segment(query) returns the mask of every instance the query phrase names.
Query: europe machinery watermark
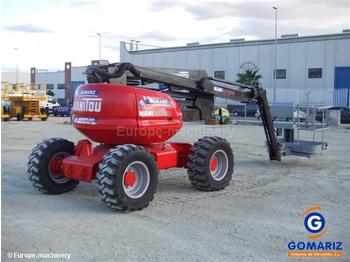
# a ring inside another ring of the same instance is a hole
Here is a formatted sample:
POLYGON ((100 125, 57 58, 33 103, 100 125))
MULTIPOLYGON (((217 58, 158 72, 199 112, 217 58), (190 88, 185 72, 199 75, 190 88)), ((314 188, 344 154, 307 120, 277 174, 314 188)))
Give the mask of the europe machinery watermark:
POLYGON ((8 252, 7 254, 7 258, 10 259, 64 259, 68 260, 71 258, 71 254, 69 253, 57 253, 53 252, 43 253, 28 253, 20 252, 14 251, 16 252, 8 252))

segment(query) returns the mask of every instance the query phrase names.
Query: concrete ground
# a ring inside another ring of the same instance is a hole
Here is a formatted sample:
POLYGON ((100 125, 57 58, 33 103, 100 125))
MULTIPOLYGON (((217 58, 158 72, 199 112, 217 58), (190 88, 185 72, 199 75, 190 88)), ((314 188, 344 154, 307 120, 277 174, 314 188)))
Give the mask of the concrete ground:
POLYGON ((310 159, 295 157, 283 158, 282 162, 270 162, 264 146, 264 134, 262 127, 250 126, 206 126, 199 124, 187 124, 173 140, 194 142, 200 137, 206 135, 218 135, 230 140, 235 156, 235 171, 233 180, 227 188, 218 192, 203 192, 195 190, 189 183, 185 170, 181 169, 162 171, 157 193, 152 203, 145 210, 128 213, 116 213, 111 211, 100 201, 97 189, 95 184, 81 183, 76 190, 62 195, 44 195, 33 188, 26 175, 26 163, 28 155, 35 144, 46 138, 61 137, 75 141, 83 136, 68 124, 63 124, 68 118, 50 118, 47 122, 35 121, 10 122, 2 123, 2 259, 12 261, 8 256, 8 252, 29 253, 71 253, 70 261, 296 261, 287 257, 289 241, 307 241, 303 220, 299 215, 307 208, 316 204, 321 205, 329 229, 321 241, 344 241, 344 257, 335 261, 349 261, 350 219, 350 159, 349 155, 350 141, 350 127, 333 128, 325 133, 330 146, 328 152, 310 159))

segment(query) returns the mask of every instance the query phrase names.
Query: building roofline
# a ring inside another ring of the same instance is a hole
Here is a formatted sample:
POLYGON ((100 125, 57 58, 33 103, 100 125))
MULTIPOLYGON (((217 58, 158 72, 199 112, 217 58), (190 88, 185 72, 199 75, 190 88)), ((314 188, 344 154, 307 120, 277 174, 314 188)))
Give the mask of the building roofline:
POLYGON ((56 73, 64 73, 64 70, 59 70, 55 71, 45 71, 37 72, 34 74, 41 74, 56 73))
MULTIPOLYGON (((63 71, 63 73, 66 71, 62 70, 57 70, 55 71, 50 71, 36 72, 36 74, 40 74, 55 73, 62 73, 63 71)), ((72 71, 74 69, 80 69, 78 68, 82 69, 88 67, 86 66, 73 66, 71 67, 72 71)))
MULTIPOLYGON (((205 44, 194 45, 188 46, 181 46, 158 48, 142 50, 136 50, 130 51, 126 49, 125 43, 122 42, 121 47, 123 46, 128 53, 133 54, 141 54, 165 52, 180 51, 196 50, 212 48, 219 48, 238 47, 242 46, 263 45, 269 45, 274 44, 275 39, 263 39, 259 40, 250 40, 230 42, 226 42, 205 44)), ((329 40, 350 39, 350 33, 344 32, 342 33, 330 34, 307 36, 301 36, 280 38, 276 39, 278 44, 294 43, 305 42, 324 41, 329 40)))

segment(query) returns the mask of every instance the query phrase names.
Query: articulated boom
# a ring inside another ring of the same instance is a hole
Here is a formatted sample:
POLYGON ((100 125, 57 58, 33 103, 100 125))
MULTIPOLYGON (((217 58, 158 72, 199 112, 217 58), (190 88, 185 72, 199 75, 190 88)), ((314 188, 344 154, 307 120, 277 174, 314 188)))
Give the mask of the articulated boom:
POLYGON ((155 83, 161 85, 158 91, 166 93, 175 99, 181 105, 184 120, 192 121, 201 120, 209 118, 213 110, 215 96, 237 101, 244 102, 255 100, 258 104, 265 133, 269 150, 269 154, 270 160, 281 160, 280 152, 275 133, 266 94, 266 90, 258 86, 253 87, 208 76, 204 70, 155 69, 152 69, 138 66, 128 63, 114 63, 106 65, 92 65, 88 67, 86 71, 87 77, 89 83, 113 83, 127 85, 136 85, 141 88, 151 88, 144 85, 155 83))

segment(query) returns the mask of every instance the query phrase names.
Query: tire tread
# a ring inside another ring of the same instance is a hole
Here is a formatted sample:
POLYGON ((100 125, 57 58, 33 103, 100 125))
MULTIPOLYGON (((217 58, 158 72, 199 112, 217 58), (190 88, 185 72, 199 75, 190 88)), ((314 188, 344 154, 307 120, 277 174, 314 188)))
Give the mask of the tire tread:
POLYGON ((73 190, 76 185, 79 181, 76 181, 75 185, 71 187, 68 187, 63 190, 59 192, 52 190, 45 185, 41 176, 40 167, 40 163, 44 154, 46 149, 50 147, 53 144, 57 142, 70 144, 74 146, 74 144, 66 139, 58 138, 52 138, 44 140, 33 148, 31 153, 28 158, 27 165, 27 174, 29 179, 32 183, 33 187, 43 193, 50 194, 64 193, 73 190))
MULTIPOLYGON (((217 185, 213 185, 208 177, 205 165, 206 160, 208 156, 208 151, 210 151, 216 144, 221 143, 227 144, 230 149, 229 143, 224 139, 220 137, 214 136, 207 136, 198 140, 194 145, 188 159, 188 171, 189 179, 192 185, 198 189, 205 191, 216 191, 225 188, 228 184, 231 178, 227 182, 219 186, 217 185)), ((232 174, 229 175, 232 176, 232 174)))
MULTIPOLYGON (((132 144, 123 144, 109 150, 109 151, 103 158, 103 159, 99 165, 99 169, 96 176, 98 189, 101 196, 101 200, 110 208, 113 210, 130 210, 128 211, 140 210, 148 206, 148 202, 143 204, 141 207, 136 208, 124 205, 123 202, 123 197, 117 189, 116 191, 117 186, 116 175, 116 171, 120 169, 123 164, 124 160, 128 158, 130 154, 136 151, 140 151, 149 154, 144 148, 144 147, 132 144)), ((151 199, 149 202, 153 200, 153 195, 151 199)))

